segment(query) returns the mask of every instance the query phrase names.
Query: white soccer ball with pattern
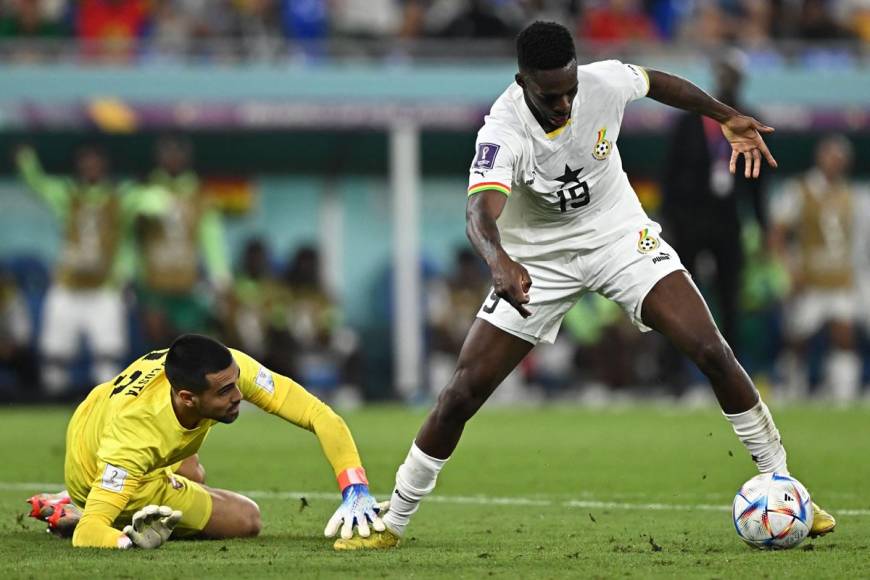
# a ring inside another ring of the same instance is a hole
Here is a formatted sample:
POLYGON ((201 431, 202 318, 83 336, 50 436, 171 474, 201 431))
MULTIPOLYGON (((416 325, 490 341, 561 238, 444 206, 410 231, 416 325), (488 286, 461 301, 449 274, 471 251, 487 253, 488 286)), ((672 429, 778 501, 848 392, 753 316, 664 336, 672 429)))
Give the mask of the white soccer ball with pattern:
POLYGON ((806 538, 812 525, 813 512, 810 494, 800 482, 789 475, 773 473, 757 475, 745 483, 734 498, 732 514, 735 527, 740 538, 750 545, 762 549, 787 549, 795 547, 806 538))

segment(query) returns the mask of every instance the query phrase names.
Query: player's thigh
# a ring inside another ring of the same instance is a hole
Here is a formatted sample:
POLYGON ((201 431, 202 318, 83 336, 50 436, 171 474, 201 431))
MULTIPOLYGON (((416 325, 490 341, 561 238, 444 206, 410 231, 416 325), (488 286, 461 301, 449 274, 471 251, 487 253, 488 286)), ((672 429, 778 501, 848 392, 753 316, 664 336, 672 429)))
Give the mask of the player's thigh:
POLYGON ((203 486, 209 492, 212 502, 212 507, 210 516, 201 533, 203 537, 215 539, 258 536, 262 526, 259 507, 254 501, 240 494, 231 491, 203 486))
POLYGON ((644 300, 641 315, 645 325, 656 330, 666 336, 679 349, 690 356, 702 351, 705 346, 721 344, 721 337, 707 305, 697 288, 686 272, 673 272, 656 283, 644 300))
POLYGON ((127 328, 125 307, 121 293, 112 289, 101 289, 93 293, 85 306, 87 310, 87 333, 90 344, 97 356, 116 357, 123 355, 127 347, 127 328))
POLYGON ((77 353, 79 342, 79 333, 81 329, 78 300, 75 293, 59 285, 53 285, 49 290, 46 296, 43 313, 42 329, 39 340, 40 349, 43 355, 50 357, 63 358, 71 358, 77 353))
POLYGON ((163 470, 153 477, 141 482, 137 491, 115 523, 115 527, 123 526, 130 522, 134 513, 148 505, 165 505, 182 512, 182 517, 173 534, 174 538, 202 534, 212 516, 213 508, 213 497, 209 489, 178 474, 174 474, 167 470, 163 470))
MULTIPOLYGON (((652 328, 661 329, 649 322, 649 298, 658 284, 673 273, 686 271, 676 251, 658 235, 658 228, 653 222, 626 234, 617 240, 598 249, 590 259, 590 288, 620 305, 634 325, 642 331, 647 331, 652 328)), ((690 299, 701 298, 693 295, 694 287, 685 273, 686 286, 682 288, 690 299)), ((699 306, 706 310, 702 299, 699 306)), ((694 308, 699 305, 693 301, 694 308)))
POLYGON ((197 483, 205 483, 205 476, 206 472, 204 467, 199 461, 198 454, 195 454, 172 466, 171 470, 175 473, 197 483))

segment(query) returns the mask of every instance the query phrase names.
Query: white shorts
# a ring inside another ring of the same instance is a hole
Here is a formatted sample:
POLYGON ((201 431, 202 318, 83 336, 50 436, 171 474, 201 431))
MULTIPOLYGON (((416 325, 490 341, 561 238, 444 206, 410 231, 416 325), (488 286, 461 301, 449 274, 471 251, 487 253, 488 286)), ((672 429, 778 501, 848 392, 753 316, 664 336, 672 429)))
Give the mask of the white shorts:
POLYGON ((811 290, 805 291, 795 297, 786 311, 786 325, 789 336, 796 339, 805 339, 819 331, 829 321, 837 321, 850 322, 855 321, 858 315, 858 294, 850 288, 841 290, 811 290))
POLYGON ((118 358, 124 355, 127 348, 127 332, 126 315, 122 296, 119 290, 111 288, 88 289, 84 290, 71 289, 55 284, 48 291, 44 307, 43 324, 40 336, 40 350, 45 357, 70 359, 78 352, 80 337, 85 336, 94 355, 98 357, 118 358))
POLYGON ((519 261, 530 274, 532 285, 529 295, 530 301, 526 306, 533 314, 524 320, 510 304, 491 293, 476 316, 499 328, 533 344, 554 342, 564 316, 586 292, 596 292, 621 305, 635 326, 644 332, 651 330, 640 320, 643 300, 656 283, 670 273, 685 270, 675 250, 660 237, 660 227, 653 222, 647 222, 602 247, 585 252, 567 251, 550 251, 545 247, 533 258, 519 261))

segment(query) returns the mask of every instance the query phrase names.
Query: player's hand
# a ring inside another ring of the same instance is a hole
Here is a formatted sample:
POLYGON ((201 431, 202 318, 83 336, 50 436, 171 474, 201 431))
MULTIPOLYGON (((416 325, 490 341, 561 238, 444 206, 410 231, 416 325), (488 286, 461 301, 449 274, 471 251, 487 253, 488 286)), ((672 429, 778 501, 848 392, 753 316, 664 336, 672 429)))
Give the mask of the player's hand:
POLYGON ((532 314, 524 305, 529 303, 529 293, 532 283, 529 273, 524 267, 503 254, 491 269, 495 294, 507 301, 524 319, 532 314))
POLYGON ((359 533, 361 537, 369 537, 371 533, 370 525, 376 531, 381 532, 386 529, 378 513, 384 513, 388 508, 389 502, 377 503, 374 497, 370 495, 367 485, 359 483, 347 486, 342 493, 343 499, 342 503, 328 522, 324 530, 325 537, 334 537, 340 526, 342 538, 349 539, 353 537, 353 527, 357 526, 359 533))
POLYGON ((168 540, 172 532, 182 517, 182 512, 166 506, 149 505, 135 513, 132 519, 132 524, 125 527, 122 531, 132 542, 135 546, 145 549, 156 549, 168 540))
POLYGON ((732 152, 729 169, 733 175, 736 171, 736 163, 740 155, 744 156, 745 164, 744 177, 749 178, 757 178, 760 173, 763 157, 771 167, 777 168, 777 163, 765 143, 761 135, 763 133, 772 133, 775 129, 765 125, 751 117, 739 114, 731 117, 721 124, 722 133, 732 146, 732 152))

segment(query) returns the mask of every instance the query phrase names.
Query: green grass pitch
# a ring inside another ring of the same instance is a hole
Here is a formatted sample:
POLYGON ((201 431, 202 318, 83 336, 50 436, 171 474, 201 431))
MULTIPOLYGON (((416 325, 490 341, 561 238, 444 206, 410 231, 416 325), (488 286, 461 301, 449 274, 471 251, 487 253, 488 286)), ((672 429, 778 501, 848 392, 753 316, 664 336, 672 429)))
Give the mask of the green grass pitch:
MULTIPOLYGON (((43 525, 23 517, 26 496, 43 490, 38 483, 61 483, 65 425, 71 409, 8 408, 0 412, 0 568, 1 578, 251 578, 569 578, 751 578, 870 578, 870 408, 791 407, 773 411, 787 446, 791 471, 807 485, 817 501, 838 516, 840 526, 834 534, 783 553, 751 550, 738 539, 726 508, 740 484, 756 473, 753 464, 717 410, 695 411, 658 406, 633 406, 601 410, 552 407, 536 409, 485 409, 469 425, 460 446, 442 474, 436 492, 421 507, 400 549, 384 553, 335 553, 321 531, 338 502, 331 471, 312 435, 254 409, 246 409, 235 425, 215 427, 200 453, 211 485, 247 492, 260 503, 265 526, 260 537, 248 540, 169 543, 157 552, 77 550, 43 532, 43 525)), ((390 491, 394 475, 425 413, 396 407, 376 407, 345 414, 358 443, 374 490, 380 499, 390 491)))

